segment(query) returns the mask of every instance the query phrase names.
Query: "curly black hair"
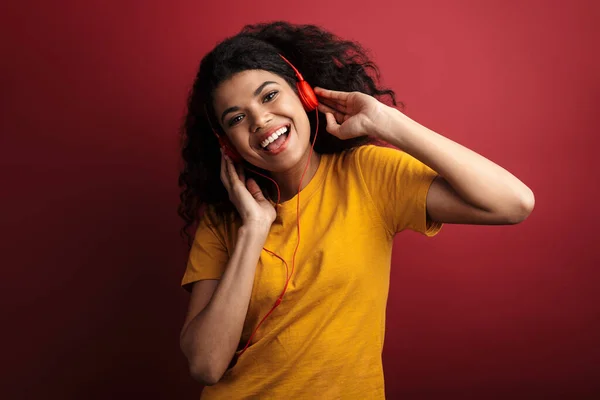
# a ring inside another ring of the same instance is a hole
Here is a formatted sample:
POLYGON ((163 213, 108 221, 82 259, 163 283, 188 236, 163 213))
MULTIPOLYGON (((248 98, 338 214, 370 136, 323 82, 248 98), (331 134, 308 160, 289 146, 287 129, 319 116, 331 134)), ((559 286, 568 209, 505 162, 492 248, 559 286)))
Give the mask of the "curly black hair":
MULTIPOLYGON (((369 58, 364 48, 358 43, 342 39, 318 26, 312 25, 297 25, 280 21, 245 26, 240 33, 223 41, 202 59, 187 101, 187 112, 181 130, 181 141, 183 168, 179 176, 180 198, 178 213, 185 223, 180 233, 190 247, 194 237, 190 230, 199 220, 204 209, 209 206, 220 219, 235 218, 237 212, 230 200, 227 192, 220 179, 221 157, 218 140, 210 129, 220 129, 218 123, 211 123, 208 118, 214 119, 213 94, 218 85, 240 72, 252 69, 266 70, 283 77, 295 91, 296 76, 292 68, 285 63, 279 55, 284 55, 302 74, 312 86, 347 92, 358 91, 374 96, 382 101, 398 106, 393 90, 378 87, 379 69, 369 58)), ((364 136, 347 140, 341 140, 327 132, 325 124, 320 124, 314 151, 320 154, 337 153, 373 142, 371 138, 364 136)), ((256 175, 250 175, 264 188, 271 183, 256 175)), ((312 111, 308 116, 311 126, 315 126, 316 114, 312 111)), ((311 132, 311 142, 314 136, 311 132)))

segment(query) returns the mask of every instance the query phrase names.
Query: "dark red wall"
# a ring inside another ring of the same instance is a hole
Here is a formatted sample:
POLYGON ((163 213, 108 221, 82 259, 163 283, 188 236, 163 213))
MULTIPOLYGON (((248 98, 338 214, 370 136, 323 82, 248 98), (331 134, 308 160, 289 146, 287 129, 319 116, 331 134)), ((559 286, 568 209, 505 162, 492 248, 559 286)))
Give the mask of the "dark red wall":
POLYGON ((197 398, 200 388, 188 377, 185 361, 178 348, 178 336, 188 297, 178 286, 188 254, 178 235, 178 152, 177 129, 183 115, 186 95, 200 59, 214 44, 246 23, 277 19, 320 24, 345 37, 362 41, 379 63, 384 83, 394 88, 410 117, 498 162, 526 182, 536 192, 536 210, 524 224, 510 227, 447 227, 431 241, 410 232, 399 236, 393 262, 384 363, 388 397, 405 399, 580 398, 600 393, 600 252, 598 248, 598 117, 594 114, 600 105, 598 6, 593 1, 463 1, 296 2, 232 0, 228 2, 90 1, 14 1, 0 5, 0 35, 2 290, 2 385, 9 398, 197 398))

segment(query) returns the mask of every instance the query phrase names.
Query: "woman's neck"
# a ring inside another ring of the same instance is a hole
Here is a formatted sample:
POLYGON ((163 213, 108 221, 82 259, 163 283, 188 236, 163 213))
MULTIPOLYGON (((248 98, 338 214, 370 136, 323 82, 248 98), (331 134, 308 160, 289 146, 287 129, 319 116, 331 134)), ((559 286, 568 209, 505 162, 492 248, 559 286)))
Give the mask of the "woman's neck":
MULTIPOLYGON (((310 148, 309 150, 297 165, 286 171, 278 173, 272 172, 271 175, 274 180, 278 183, 281 197, 280 202, 286 201, 294 197, 298 192, 299 184, 301 191, 309 183, 316 173, 322 156, 314 151, 310 157, 310 162, 303 179, 302 180, 302 184, 300 186, 300 181, 304 172, 310 152, 310 148)), ((276 190, 272 198, 276 201, 277 198, 276 190)))

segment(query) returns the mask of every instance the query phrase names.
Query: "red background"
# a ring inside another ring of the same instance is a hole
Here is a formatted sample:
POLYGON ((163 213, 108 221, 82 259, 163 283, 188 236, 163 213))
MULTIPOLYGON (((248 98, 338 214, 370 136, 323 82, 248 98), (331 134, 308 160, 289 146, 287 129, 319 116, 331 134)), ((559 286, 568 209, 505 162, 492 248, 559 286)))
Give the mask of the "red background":
POLYGON ((381 1, 377 2, 337 1, 285 3, 274 1, 183 2, 135 1, 94 1, 31 1, 1 3, 1 101, 2 355, 4 398, 197 398, 201 387, 190 379, 177 340, 189 296, 178 286, 188 254, 178 235, 178 127, 184 112, 186 94, 202 56, 219 41, 249 23, 276 19, 320 24, 342 36, 363 42, 380 66, 384 83, 394 88, 410 117, 499 163, 527 183, 536 194, 536 208, 526 223, 508 227, 446 226, 434 240, 411 233, 399 235, 393 261, 384 362, 388 397, 405 399, 586 398, 600 394, 600 254, 595 226, 599 223, 597 153, 599 126, 596 110, 600 104, 598 2, 588 1, 381 1))

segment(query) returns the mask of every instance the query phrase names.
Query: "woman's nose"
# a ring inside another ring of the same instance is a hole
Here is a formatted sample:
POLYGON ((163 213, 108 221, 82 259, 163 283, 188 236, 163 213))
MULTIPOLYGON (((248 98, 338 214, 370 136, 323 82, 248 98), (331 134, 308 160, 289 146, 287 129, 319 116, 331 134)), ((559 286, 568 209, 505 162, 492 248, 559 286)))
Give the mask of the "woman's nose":
POLYGON ((270 122, 271 118, 270 114, 263 110, 257 110, 252 113, 252 119, 251 130, 252 132, 256 132, 261 129, 265 127, 270 122))

